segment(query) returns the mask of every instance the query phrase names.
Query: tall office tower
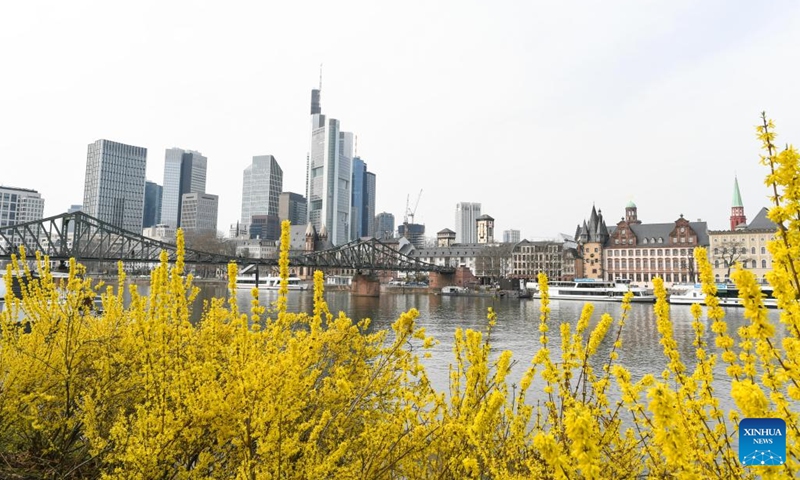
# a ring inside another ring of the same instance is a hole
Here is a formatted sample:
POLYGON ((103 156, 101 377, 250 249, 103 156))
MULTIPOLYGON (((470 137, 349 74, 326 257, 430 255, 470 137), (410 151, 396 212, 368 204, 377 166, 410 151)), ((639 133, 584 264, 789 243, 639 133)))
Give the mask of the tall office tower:
POLYGON ((513 229, 503 231, 503 243, 513 243, 515 244, 520 242, 520 231, 513 229))
POLYGON ((306 198, 299 194, 291 192, 282 192, 279 197, 279 217, 280 221, 289 220, 292 225, 305 225, 307 222, 307 205, 306 198))
POLYGON ((319 232, 324 226, 329 235, 329 240, 335 245, 345 244, 350 237, 351 195, 352 172, 351 165, 353 154, 354 138, 352 133, 341 132, 339 121, 335 119, 328 119, 321 112, 319 101, 319 91, 312 91, 311 119, 312 126, 310 152, 308 158, 307 183, 308 221, 319 232))
POLYGON ((376 182, 376 175, 373 173, 368 171, 366 174, 366 191, 367 199, 365 205, 364 216, 363 220, 364 236, 375 236, 375 225, 374 221, 375 217, 376 182))
POLYGON ((380 240, 385 240, 393 238, 395 225, 394 214, 383 212, 375 215, 375 230, 374 237, 380 240))
POLYGON ((455 242, 461 244, 472 244, 477 243, 477 220, 481 215, 481 203, 461 202, 456 205, 455 226, 456 237, 455 242))
POLYGON ((146 181, 145 188, 144 214, 142 228, 152 227, 161 223, 161 207, 163 187, 151 181, 146 181))
POLYGON ((352 180, 351 229, 351 239, 368 236, 374 236, 375 192, 375 185, 376 179, 375 174, 368 171, 366 163, 359 157, 354 157, 352 164, 353 175, 352 180))
POLYGON ((83 212, 102 221, 132 232, 141 233, 143 219, 147 149, 102 139, 88 145, 83 206, 83 212))
POLYGON ((215 195, 203 193, 187 193, 182 195, 181 203, 182 207, 181 218, 182 223, 181 228, 189 232, 206 233, 212 233, 216 235, 219 197, 215 195))
POLYGON ((161 223, 168 225, 175 228, 181 226, 181 203, 182 195, 189 193, 205 193, 207 170, 207 158, 199 152, 177 148, 169 148, 165 153, 164 174, 161 213, 161 223))
POLYGON ((279 199, 283 186, 283 172, 274 156, 270 155, 253 156, 251 165, 244 170, 243 179, 241 218, 240 223, 246 232, 252 222, 252 216, 268 215, 278 217, 279 213, 279 199))
POLYGON ((0 186, 0 227, 5 226, 9 226, 43 219, 44 200, 36 190, 11 187, 0 186))

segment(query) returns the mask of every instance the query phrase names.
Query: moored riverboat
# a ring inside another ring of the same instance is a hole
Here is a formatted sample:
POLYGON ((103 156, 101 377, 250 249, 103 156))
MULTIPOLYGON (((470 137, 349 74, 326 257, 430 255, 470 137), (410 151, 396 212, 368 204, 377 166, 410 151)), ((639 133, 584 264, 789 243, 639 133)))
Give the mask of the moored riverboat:
MULTIPOLYGON (((705 304, 705 295, 702 290, 702 284, 697 283, 693 284, 677 284, 672 286, 670 290, 669 303, 678 305, 705 304)), ((716 283, 717 291, 717 296, 720 306, 743 306, 741 298, 739 298, 739 290, 734 284, 724 283, 716 283)), ((763 302, 766 307, 771 308, 777 308, 777 301, 774 297, 771 285, 765 284, 759 286, 763 295, 763 302)))
MULTIPOLYGON (((237 276, 236 283, 238 289, 251 289, 255 287, 261 290, 279 290, 281 279, 280 277, 272 276, 261 277, 257 279, 255 275, 251 274, 237 276)), ((307 284, 302 282, 300 278, 296 277, 288 277, 288 290, 307 290, 310 286, 307 284)))
MULTIPOLYGON (((629 280, 616 280, 608 281, 596 279, 576 279, 572 281, 558 281, 548 282, 548 297, 552 300, 608 301, 613 302, 622 302, 624 295, 629 292, 633 294, 631 302, 648 303, 655 302, 655 295, 651 289, 632 285, 629 280)), ((538 286, 533 289, 533 298, 541 298, 541 292, 538 286)))

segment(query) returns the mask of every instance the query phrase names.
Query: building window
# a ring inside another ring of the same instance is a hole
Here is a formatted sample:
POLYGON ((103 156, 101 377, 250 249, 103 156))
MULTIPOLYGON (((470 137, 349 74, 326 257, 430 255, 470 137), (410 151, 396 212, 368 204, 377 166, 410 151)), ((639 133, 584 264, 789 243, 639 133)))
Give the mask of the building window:
POLYGON ((766 248, 762 246, 761 249, 761 254, 766 254, 766 248))
POLYGON ((755 254, 756 252, 756 251, 755 247, 751 247, 751 254, 755 254))
POLYGON ((762 259, 761 264, 761 268, 767 268, 767 261, 762 259))

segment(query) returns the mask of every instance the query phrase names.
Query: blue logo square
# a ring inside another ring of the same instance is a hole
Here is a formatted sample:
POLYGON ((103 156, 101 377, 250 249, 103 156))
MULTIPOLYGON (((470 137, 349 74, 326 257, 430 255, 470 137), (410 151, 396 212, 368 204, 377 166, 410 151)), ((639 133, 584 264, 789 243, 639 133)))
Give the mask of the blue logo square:
POLYGON ((739 425, 739 462, 744 466, 768 465, 775 466, 784 464, 786 456, 786 425, 784 420, 779 418, 744 418, 739 425))

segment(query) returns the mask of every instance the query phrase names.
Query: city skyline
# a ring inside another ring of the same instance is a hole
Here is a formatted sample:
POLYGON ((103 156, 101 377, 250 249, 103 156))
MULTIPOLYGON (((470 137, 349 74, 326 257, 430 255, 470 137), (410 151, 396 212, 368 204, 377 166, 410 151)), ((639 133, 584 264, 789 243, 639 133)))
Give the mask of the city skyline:
MULTIPOLYGON (((6 56, 10 75, 0 79, 1 127, 0 155, 13 166, 0 179, 3 185, 37 190, 45 200, 45 216, 58 214, 81 202, 86 144, 102 137, 159 153, 174 145, 191 146, 208 156, 208 190, 220 196, 219 228, 224 230, 239 217, 238 174, 258 152, 270 152, 282 161, 286 191, 305 192, 305 164, 308 153, 308 91, 319 84, 319 63, 323 63, 323 105, 349 131, 358 133, 358 150, 381 181, 375 209, 402 217, 408 195, 425 189, 415 219, 430 233, 453 226, 452 204, 466 198, 482 203, 482 210, 496 219, 496 231, 520 230, 522 238, 545 238, 571 232, 593 203, 614 224, 633 200, 645 222, 670 222, 680 215, 709 222, 709 229, 727 229, 732 184, 737 176, 747 217, 769 205, 754 127, 762 110, 777 122, 779 145, 800 139, 800 113, 793 108, 800 96, 793 84, 800 8, 791 2, 725 3, 642 5, 617 2, 571 8, 565 5, 468 5, 441 3, 421 14, 421 3, 393 11, 377 5, 341 6, 318 4, 319 17, 308 19, 304 9, 289 5, 274 9, 262 6, 197 8, 191 3, 158 4, 144 1, 135 8, 94 3, 82 10, 54 3, 44 16, 34 5, 9 5, 0 30, 0 39, 15 47, 6 56), (276 22, 274 32, 286 45, 275 49, 259 39, 257 24, 267 16, 276 22), (165 76, 156 73, 181 67, 203 75, 165 76), (330 19, 347 19, 360 27, 357 36, 330 19), (208 34, 187 40, 195 25, 207 26, 208 34), (83 107, 108 102, 104 116, 83 107)), ((148 161, 146 179, 160 184, 165 160, 155 153, 148 161)))

